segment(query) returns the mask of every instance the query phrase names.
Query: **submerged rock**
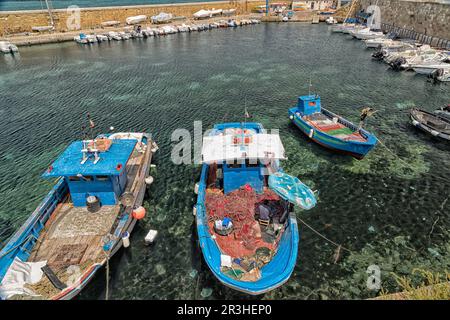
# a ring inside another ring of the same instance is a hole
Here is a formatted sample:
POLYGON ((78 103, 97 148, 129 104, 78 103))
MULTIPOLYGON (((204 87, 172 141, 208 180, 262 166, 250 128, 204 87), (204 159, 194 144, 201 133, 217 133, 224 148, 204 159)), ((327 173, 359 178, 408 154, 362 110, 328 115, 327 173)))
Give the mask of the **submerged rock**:
POLYGON ((211 288, 203 288, 200 295, 202 296, 200 297, 206 298, 210 297, 213 291, 211 288))
POLYGON ((198 272, 197 270, 193 269, 189 274, 189 275, 191 278, 195 278, 197 276, 198 272))

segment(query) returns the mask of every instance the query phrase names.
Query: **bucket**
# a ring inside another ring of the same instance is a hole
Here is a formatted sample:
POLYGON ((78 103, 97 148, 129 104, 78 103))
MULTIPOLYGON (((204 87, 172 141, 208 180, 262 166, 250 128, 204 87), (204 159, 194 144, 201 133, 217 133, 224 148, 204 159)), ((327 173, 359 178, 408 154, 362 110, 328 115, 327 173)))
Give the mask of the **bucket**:
POLYGON ((130 244, 130 240, 129 239, 130 235, 127 231, 122 234, 122 240, 124 248, 128 248, 130 244))

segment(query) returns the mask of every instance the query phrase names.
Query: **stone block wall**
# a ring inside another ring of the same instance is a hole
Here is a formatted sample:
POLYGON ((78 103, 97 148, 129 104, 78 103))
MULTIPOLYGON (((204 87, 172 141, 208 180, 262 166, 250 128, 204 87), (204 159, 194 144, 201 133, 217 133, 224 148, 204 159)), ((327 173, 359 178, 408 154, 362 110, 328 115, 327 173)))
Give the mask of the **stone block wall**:
POLYGON ((450 2, 427 0, 360 0, 361 8, 365 9, 370 5, 379 5, 381 13, 381 22, 416 31, 417 32, 431 36, 450 40, 450 2))

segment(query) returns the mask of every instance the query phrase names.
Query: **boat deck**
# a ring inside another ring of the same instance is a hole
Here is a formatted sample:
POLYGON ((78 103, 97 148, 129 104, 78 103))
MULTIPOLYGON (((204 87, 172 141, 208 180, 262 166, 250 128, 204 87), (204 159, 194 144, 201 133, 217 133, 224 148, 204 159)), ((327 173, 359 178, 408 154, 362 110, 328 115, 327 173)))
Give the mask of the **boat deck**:
POLYGON ((120 208, 118 205, 114 206, 102 206, 99 211, 94 213, 90 212, 84 207, 73 207, 70 202, 66 202, 59 205, 46 225, 46 229, 40 237, 38 243, 32 252, 29 261, 42 261, 46 260, 48 265, 56 272, 71 265, 79 265, 88 262, 95 263, 104 258, 104 253, 102 248, 103 244, 102 238, 109 233, 118 215, 120 208))
POLYGON ((347 127, 341 123, 332 120, 322 113, 315 113, 308 116, 304 116, 303 119, 309 123, 312 126, 318 130, 332 136, 342 140, 349 141, 353 141, 366 142, 367 140, 358 132, 351 129, 347 127))
MULTIPOLYGON (((74 207, 69 197, 63 202, 58 204, 45 226, 39 237, 36 245, 32 251, 28 261, 32 262, 45 261, 50 268, 63 283, 67 282, 75 270, 79 276, 89 269, 94 263, 102 263, 106 256, 103 248, 105 236, 112 234, 118 217, 120 213, 120 205, 101 206, 97 212, 89 212, 86 207, 74 207)), ((141 170, 147 169, 146 162, 150 163, 152 154, 150 150, 144 154, 135 148, 127 164, 127 174, 128 178, 125 191, 133 194, 136 200, 141 192, 141 187, 146 173, 141 170)), ((60 292, 44 274, 41 281, 36 284, 27 286, 36 293, 48 298, 54 296, 60 292)))
POLYGON ((234 258, 240 258, 254 255, 258 248, 265 247, 275 252, 281 232, 275 236, 272 232, 274 225, 273 221, 277 219, 275 216, 279 216, 283 211, 283 207, 279 204, 279 197, 272 191, 266 188, 262 195, 249 194, 241 190, 237 190, 225 195, 221 190, 208 188, 206 192, 206 205, 209 230, 210 234, 215 235, 215 240, 221 252, 234 258), (257 206, 266 200, 272 203, 271 207, 278 212, 274 213, 274 219, 266 226, 259 224, 257 217, 257 206), (228 235, 218 235, 214 229, 214 221, 226 216, 232 218, 233 226, 233 231, 228 235))

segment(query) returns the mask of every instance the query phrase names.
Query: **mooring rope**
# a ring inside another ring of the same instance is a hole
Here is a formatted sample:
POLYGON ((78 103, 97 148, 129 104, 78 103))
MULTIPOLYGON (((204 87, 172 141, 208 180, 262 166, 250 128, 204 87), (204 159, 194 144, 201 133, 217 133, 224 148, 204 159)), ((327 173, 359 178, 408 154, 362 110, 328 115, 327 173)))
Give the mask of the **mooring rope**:
POLYGON ((109 256, 107 253, 106 260, 106 287, 105 296, 105 300, 109 300, 109 256))
POLYGON ((352 253, 352 250, 349 249, 331 240, 325 236, 301 219, 297 217, 297 219, 312 231, 327 241, 331 243, 337 247, 347 251, 351 253, 352 253))

